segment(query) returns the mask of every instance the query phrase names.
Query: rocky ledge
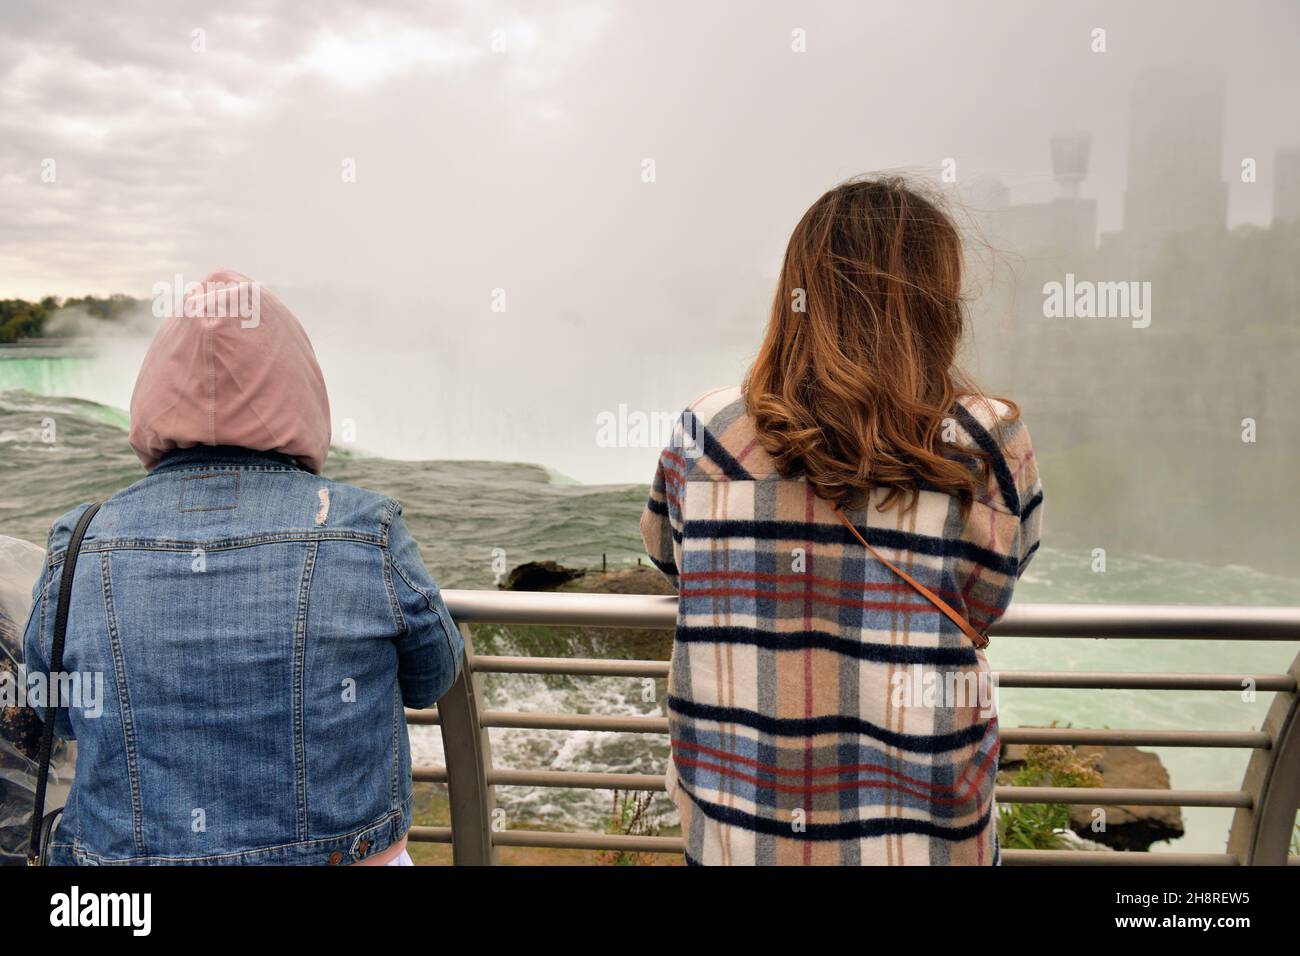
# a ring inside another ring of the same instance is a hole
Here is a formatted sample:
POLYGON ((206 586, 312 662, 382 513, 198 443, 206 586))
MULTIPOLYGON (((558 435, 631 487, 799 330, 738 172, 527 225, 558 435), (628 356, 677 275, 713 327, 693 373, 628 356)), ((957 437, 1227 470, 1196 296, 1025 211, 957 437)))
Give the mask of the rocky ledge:
MULTIPOLYGON (((1101 807, 1105 812, 1105 829, 1094 832, 1094 808, 1087 805, 1070 806, 1071 830, 1081 838, 1116 850, 1145 851, 1154 843, 1184 836, 1184 829, 1181 810, 1177 807, 1117 805, 1101 807)), ((1084 760, 1097 756, 1095 767, 1102 777, 1101 786, 1108 788, 1139 789, 1170 789, 1170 778, 1157 754, 1130 746, 1099 746, 1079 745, 1073 749, 1084 760)), ((1026 749, 1025 745, 1005 745, 999 764, 998 782, 1005 783, 1024 765, 1026 749)))
MULTIPOLYGON (((613 571, 589 570, 566 567, 553 561, 523 563, 512 570, 500 588, 504 590, 634 594, 674 594, 674 589, 656 568, 644 565, 613 571)), ((574 649, 593 656, 628 659, 669 660, 672 648, 672 631, 628 628, 565 629, 566 638, 574 649)), ((518 637, 526 639, 520 628, 512 628, 518 637)))

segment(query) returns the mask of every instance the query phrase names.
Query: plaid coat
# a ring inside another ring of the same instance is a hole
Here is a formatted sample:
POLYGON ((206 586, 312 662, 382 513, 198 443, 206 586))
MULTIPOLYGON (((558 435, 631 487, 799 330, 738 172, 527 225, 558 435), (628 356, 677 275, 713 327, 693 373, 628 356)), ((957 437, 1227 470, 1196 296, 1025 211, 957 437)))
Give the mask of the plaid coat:
MULTIPOLYGON (((667 785, 681 816, 688 862, 706 864, 993 864, 998 859, 993 791, 1000 741, 986 658, 955 625, 863 549, 803 480, 783 480, 760 445, 738 387, 709 392, 689 406, 659 464, 641 527, 650 558, 678 588, 680 600, 667 700, 672 748, 667 785)), ((996 454, 988 485, 964 520, 953 497, 923 490, 915 509, 877 510, 884 492, 874 492, 868 508, 847 514, 872 545, 962 613, 982 632, 1004 613, 1019 575, 1038 546, 1042 493, 1027 430, 1022 423, 1000 424, 1006 406, 971 399, 952 409, 959 444, 980 446, 996 454)))

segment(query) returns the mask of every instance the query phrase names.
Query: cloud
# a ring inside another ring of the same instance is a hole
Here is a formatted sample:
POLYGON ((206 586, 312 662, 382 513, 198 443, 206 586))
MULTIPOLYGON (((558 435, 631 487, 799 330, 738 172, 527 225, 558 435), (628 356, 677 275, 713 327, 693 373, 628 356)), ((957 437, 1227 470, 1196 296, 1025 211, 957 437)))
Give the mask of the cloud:
POLYGON ((393 23, 384 27, 368 29, 362 37, 329 33, 321 36, 299 61, 302 67, 330 81, 354 89, 372 86, 394 75, 419 70, 437 72, 466 67, 486 55, 482 42, 473 42, 462 36, 447 36, 429 31, 411 31, 393 23))

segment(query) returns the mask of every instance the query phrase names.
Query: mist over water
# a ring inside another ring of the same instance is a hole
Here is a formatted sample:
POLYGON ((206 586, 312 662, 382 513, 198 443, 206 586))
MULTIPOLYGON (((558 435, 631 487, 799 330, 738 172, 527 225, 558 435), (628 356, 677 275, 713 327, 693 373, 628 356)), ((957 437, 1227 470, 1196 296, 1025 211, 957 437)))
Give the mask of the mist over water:
MULTIPOLYGON (((418 344, 389 353, 356 350, 345 340, 326 334, 313 342, 329 387, 336 446, 352 452, 400 460, 462 459, 535 462, 584 482, 647 482, 667 436, 647 430, 644 436, 616 430, 614 445, 600 438, 601 417, 636 414, 675 417, 688 400, 712 387, 719 375, 738 381, 749 357, 740 345, 709 352, 644 352, 628 356, 627 369, 596 360, 578 387, 557 388, 552 366, 538 361, 536 343, 514 342, 475 359, 463 345, 418 344)), ((124 410, 128 408, 135 375, 150 339, 109 329, 99 336, 51 346, 16 347, 0 357, 0 388, 20 388, 44 395, 74 397, 124 410)))

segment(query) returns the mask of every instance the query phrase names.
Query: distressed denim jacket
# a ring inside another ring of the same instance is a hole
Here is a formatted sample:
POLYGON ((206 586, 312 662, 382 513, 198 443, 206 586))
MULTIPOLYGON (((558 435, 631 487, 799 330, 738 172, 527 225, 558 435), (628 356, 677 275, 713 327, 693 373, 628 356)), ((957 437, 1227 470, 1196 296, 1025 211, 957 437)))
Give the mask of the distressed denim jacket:
MULTIPOLYGON (((63 815, 48 847, 53 864, 336 864, 353 862, 381 852, 404 835, 411 823, 412 779, 404 707, 428 708, 452 685, 460 669, 464 645, 393 499, 310 474, 280 455, 210 447, 173 452, 149 475, 106 501, 89 526, 75 573, 62 671, 74 698, 55 720, 59 736, 78 740, 76 773, 63 815)), ((28 676, 46 673, 64 553, 83 504, 55 522, 24 639, 28 676)))

